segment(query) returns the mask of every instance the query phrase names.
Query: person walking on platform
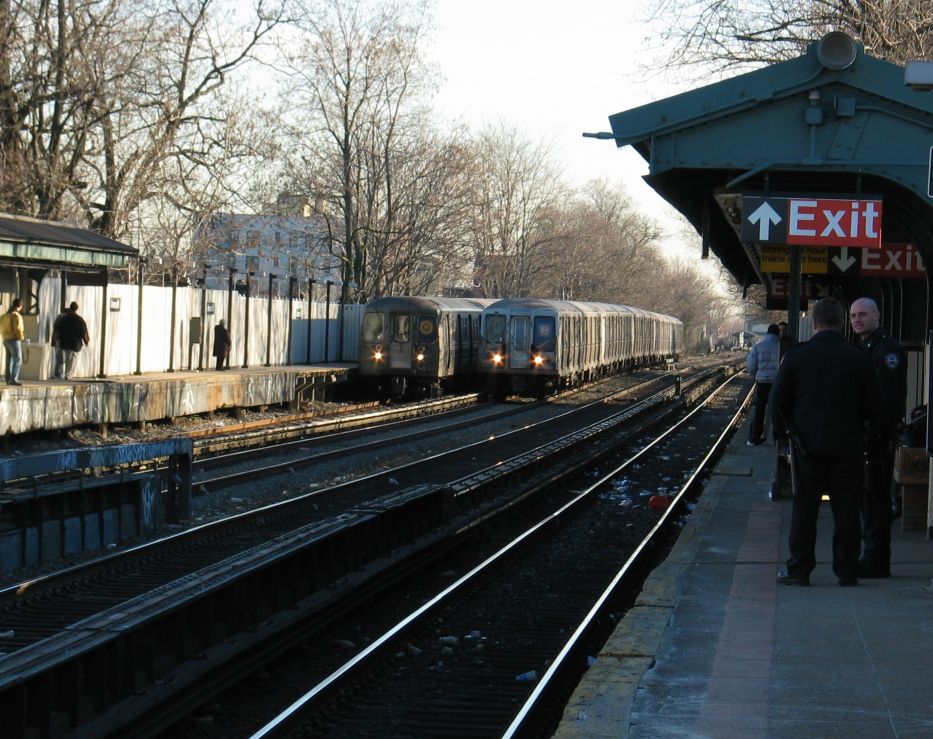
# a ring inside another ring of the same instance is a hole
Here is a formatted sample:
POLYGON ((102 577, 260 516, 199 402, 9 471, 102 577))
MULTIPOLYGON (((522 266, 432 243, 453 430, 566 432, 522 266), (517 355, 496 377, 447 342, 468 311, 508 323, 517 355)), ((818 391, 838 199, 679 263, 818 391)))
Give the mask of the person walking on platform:
POLYGON ((83 347, 89 344, 89 335, 86 323, 78 313, 78 302, 72 301, 66 311, 58 317, 53 325, 52 341, 56 348, 56 355, 55 378, 70 380, 73 374, 77 355, 83 347), (59 361, 59 352, 61 356, 59 361))
POLYGON ((229 354, 231 343, 231 338, 228 330, 225 326, 224 320, 220 320, 214 329, 213 346, 213 356, 216 357, 216 369, 219 371, 225 369, 225 363, 229 354))
POLYGON ((834 522, 832 566, 840 585, 857 585, 860 544, 859 500, 863 482, 863 431, 866 422, 876 424, 880 416, 880 395, 870 357, 863 351, 847 342, 842 332, 845 321, 845 310, 840 302, 831 297, 815 302, 811 314, 814 332, 811 340, 788 351, 778 371, 773 390, 773 432, 776 439, 788 436, 793 449, 792 461, 796 478, 789 542, 790 554, 785 569, 778 573, 777 583, 792 585, 808 585, 810 575, 816 564, 815 550, 818 515, 822 492, 829 493, 834 522))
POLYGON ((22 385, 19 379, 22 363, 22 343, 25 338, 24 322, 21 314, 22 310, 22 301, 19 297, 12 301, 8 311, 0 317, 0 336, 2 336, 6 356, 5 369, 5 380, 8 385, 22 385))
POLYGON ((765 419, 768 402, 774 380, 776 376, 780 360, 779 329, 777 324, 768 325, 767 334, 752 348, 747 357, 746 364, 747 372, 753 376, 755 380, 754 412, 747 445, 754 446, 762 444, 765 440, 765 419))
POLYGON ((862 502, 863 553, 859 566, 860 576, 867 578, 890 577, 893 472, 896 449, 906 407, 907 364, 906 355, 901 345, 880 327, 880 312, 874 300, 864 297, 853 302, 850 309, 850 319, 853 330, 860 338, 871 359, 878 381, 882 402, 881 420, 878 425, 868 430, 865 486, 862 502))

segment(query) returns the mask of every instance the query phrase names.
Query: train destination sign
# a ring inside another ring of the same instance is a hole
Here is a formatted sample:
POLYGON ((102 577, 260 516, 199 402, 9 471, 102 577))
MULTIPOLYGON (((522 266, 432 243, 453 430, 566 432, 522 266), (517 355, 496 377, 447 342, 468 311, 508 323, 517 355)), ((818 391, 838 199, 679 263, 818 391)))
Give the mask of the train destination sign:
POLYGON ((752 243, 859 248, 880 248, 882 233, 882 200, 878 198, 828 198, 824 197, 745 195, 742 199, 742 213, 741 236, 743 242, 752 243))

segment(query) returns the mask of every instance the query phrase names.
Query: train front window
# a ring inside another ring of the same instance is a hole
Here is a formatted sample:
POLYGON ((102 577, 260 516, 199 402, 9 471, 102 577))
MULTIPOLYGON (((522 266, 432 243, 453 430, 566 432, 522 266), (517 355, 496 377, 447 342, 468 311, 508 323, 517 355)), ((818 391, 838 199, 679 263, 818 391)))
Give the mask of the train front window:
POLYGON ((539 316, 534 318, 534 345, 537 351, 544 352, 552 352, 556 350, 555 320, 553 317, 543 316, 539 316))
POLYGON ((506 318, 504 315, 494 314, 488 314, 485 319, 485 338, 488 342, 495 343, 503 343, 505 334, 506 318))
POLYGON ((384 316, 382 313, 372 312, 366 314, 364 318, 363 329, 363 340, 367 342, 379 342, 384 340, 384 316))
POLYGON ((407 314, 394 314, 392 317, 392 341, 402 343, 410 341, 410 330, 411 316, 407 314))

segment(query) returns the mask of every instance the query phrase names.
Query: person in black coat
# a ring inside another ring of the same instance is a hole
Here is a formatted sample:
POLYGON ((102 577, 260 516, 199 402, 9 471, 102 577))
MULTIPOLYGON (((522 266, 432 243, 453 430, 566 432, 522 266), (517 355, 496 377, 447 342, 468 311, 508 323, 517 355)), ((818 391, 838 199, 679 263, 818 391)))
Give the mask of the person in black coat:
POLYGON ((872 361, 882 398, 882 413, 879 425, 869 430, 867 442, 866 483, 862 503, 863 552, 860 564, 860 577, 890 577, 891 527, 893 516, 892 494, 895 453, 906 410, 907 376, 907 357, 899 342, 888 335, 880 325, 880 312, 874 300, 863 297, 853 302, 850 308, 850 318, 853 330, 859 336, 872 361))
POLYGON ((842 333, 846 315, 842 304, 832 298, 816 301, 811 314, 815 333, 811 340, 787 351, 772 389, 774 438, 789 437, 794 447, 794 461, 797 477, 789 541, 790 556, 776 580, 781 584, 808 585, 810 574, 816 565, 815 550, 818 514, 822 493, 829 493, 834 522, 833 547, 833 569, 840 585, 856 585, 861 534, 859 504, 863 482, 864 431, 867 423, 876 424, 880 416, 880 397, 876 377, 868 354, 847 342, 842 333))
POLYGON ((214 329, 213 346, 213 356, 216 357, 216 369, 221 370, 225 369, 225 363, 229 354, 231 343, 231 338, 228 330, 225 326, 224 320, 220 320, 214 329))

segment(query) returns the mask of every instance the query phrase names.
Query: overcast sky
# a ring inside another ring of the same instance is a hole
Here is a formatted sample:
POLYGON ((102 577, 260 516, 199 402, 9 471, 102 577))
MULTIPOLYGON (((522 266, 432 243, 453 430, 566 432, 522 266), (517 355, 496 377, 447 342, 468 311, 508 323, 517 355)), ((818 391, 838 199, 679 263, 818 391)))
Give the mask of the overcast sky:
POLYGON ((435 103, 438 109, 450 117, 454 126, 458 118, 477 128, 488 122, 504 121, 526 132, 531 140, 551 143, 568 181, 577 185, 595 177, 624 182, 630 194, 647 214, 663 220, 673 210, 641 180, 648 166, 631 148, 617 149, 613 142, 582 138, 582 132, 609 131, 608 116, 689 88, 658 79, 646 79, 638 60, 650 58, 645 42, 659 42, 644 20, 650 0, 596 0, 558 3, 527 0, 436 0, 435 15, 437 26, 432 54, 445 79, 435 103))

